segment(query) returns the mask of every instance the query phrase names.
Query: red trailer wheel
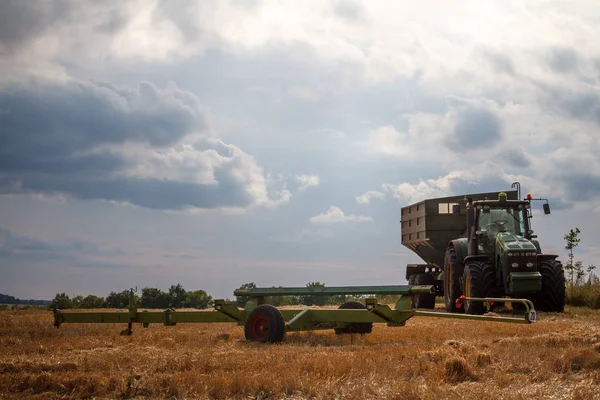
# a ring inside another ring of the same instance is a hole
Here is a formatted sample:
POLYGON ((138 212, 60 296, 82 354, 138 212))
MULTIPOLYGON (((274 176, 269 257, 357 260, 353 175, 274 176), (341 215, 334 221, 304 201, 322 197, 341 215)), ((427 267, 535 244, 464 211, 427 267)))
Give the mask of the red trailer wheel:
POLYGON ((285 331, 285 322, 279 310, 273 306, 265 304, 256 307, 248 316, 245 325, 245 337, 247 340, 265 343, 276 343, 282 341, 285 331))

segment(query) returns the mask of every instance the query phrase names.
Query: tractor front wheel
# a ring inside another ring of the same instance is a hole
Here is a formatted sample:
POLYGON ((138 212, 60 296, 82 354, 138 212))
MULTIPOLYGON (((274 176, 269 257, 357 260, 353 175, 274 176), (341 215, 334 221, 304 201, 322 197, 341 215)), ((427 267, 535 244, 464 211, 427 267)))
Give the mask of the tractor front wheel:
MULTIPOLYGON (((465 297, 478 297, 480 298, 485 297, 483 276, 480 262, 470 262, 465 266, 464 275, 464 293, 465 297)), ((465 300, 464 305, 466 314, 480 315, 485 312, 485 308, 482 302, 465 300)))
POLYGON ((274 343, 281 342, 283 339, 285 331, 285 322, 279 310, 272 305, 264 304, 256 307, 248 316, 245 323, 245 340, 266 343, 274 343))
POLYGON ((549 312, 563 312, 565 303, 565 280, 563 266, 561 262, 557 260, 551 260, 547 261, 544 261, 539 264, 539 270, 542 276, 542 291, 534 299, 534 305, 537 310, 549 312))
MULTIPOLYGON (((496 276, 494 267, 486 262, 479 262, 475 261, 467 264, 464 271, 464 289, 465 297, 485 298, 494 297, 498 297, 498 289, 496 283, 496 276)), ((476 301, 464 300, 465 311, 467 314, 480 315, 487 311, 483 301, 476 301)))

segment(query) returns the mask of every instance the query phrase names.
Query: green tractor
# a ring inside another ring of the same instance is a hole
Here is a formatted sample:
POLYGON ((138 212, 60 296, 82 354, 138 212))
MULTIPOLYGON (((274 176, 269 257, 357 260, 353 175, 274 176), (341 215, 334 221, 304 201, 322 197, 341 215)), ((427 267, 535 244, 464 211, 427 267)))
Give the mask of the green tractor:
MULTIPOLYGON (((531 228, 531 200, 547 200, 543 207, 545 215, 551 213, 547 199, 534 199, 528 194, 525 199, 519 200, 518 190, 465 195, 425 200, 402 208, 402 244, 420 256, 428 264, 408 264, 406 277, 410 284, 434 285, 436 289, 435 295, 423 294, 413 296, 413 306, 419 308, 434 308, 436 296, 443 296, 446 311, 479 315, 504 304, 469 300, 469 298, 505 298, 509 303, 511 298, 527 298, 533 302, 537 310, 551 312, 563 312, 565 301, 565 281, 563 267, 556 254, 544 254, 531 228)), ((513 309, 518 307, 518 303, 512 303, 513 309)))

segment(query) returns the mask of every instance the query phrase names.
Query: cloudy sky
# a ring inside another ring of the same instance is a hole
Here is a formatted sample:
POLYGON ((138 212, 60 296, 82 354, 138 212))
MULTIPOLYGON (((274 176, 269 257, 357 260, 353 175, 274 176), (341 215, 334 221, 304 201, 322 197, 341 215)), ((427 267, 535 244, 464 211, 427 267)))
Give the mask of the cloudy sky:
POLYGON ((204 289, 217 298, 232 297, 232 290, 251 280, 260 286, 299 285, 318 280, 328 285, 404 283, 404 267, 420 260, 400 244, 400 208, 431 196, 509 189, 512 182, 520 180, 524 192, 551 199, 552 215, 544 215, 538 202, 533 223, 544 250, 565 256, 563 235, 576 226, 582 230, 577 256, 586 265, 599 262, 600 217, 600 10, 594 1, 411 2, 338 0, 315 2, 253 0, 209 1, 33 1, 7 0, 0 2, 0 292, 24 298, 51 298, 58 292, 105 295, 110 291, 149 286, 165 289, 179 281, 187 290, 204 289))

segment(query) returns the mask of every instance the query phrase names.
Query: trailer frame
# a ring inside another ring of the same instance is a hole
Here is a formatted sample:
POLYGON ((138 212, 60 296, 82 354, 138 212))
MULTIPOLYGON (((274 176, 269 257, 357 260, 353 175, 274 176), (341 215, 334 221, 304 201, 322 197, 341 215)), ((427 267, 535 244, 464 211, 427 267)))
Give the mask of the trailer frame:
POLYGON ((487 298, 464 298, 460 301, 480 301, 488 307, 496 301, 509 301, 522 304, 525 311, 522 317, 504 317, 488 315, 478 315, 458 314, 414 309, 411 304, 411 295, 420 294, 434 294, 435 286, 403 285, 367 286, 310 288, 306 287, 237 289, 234 294, 238 296, 249 296, 250 300, 240 309, 235 303, 222 299, 215 300, 214 310, 182 311, 170 308, 160 311, 139 310, 135 302, 135 291, 130 289, 128 311, 96 311, 76 312, 53 309, 54 326, 58 328, 65 323, 126 323, 127 327, 120 335, 128 336, 132 335, 133 324, 141 324, 145 329, 151 324, 162 324, 166 326, 173 326, 183 323, 235 323, 246 328, 246 339, 263 342, 280 342, 286 332, 308 331, 329 329, 344 330, 360 324, 385 323, 392 327, 404 326, 409 319, 415 316, 525 324, 536 323, 536 313, 532 301, 525 299, 487 298), (288 309, 277 308, 266 304, 267 296, 310 295, 328 296, 337 294, 356 295, 360 294, 377 295, 394 294, 399 296, 394 308, 386 304, 380 304, 375 296, 366 298, 363 309, 317 309, 308 307, 288 309), (254 316, 267 309, 276 319, 264 318, 258 322, 271 325, 270 329, 280 331, 276 338, 256 334, 256 329, 268 329, 263 326, 257 328, 254 316))

